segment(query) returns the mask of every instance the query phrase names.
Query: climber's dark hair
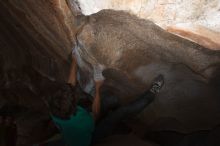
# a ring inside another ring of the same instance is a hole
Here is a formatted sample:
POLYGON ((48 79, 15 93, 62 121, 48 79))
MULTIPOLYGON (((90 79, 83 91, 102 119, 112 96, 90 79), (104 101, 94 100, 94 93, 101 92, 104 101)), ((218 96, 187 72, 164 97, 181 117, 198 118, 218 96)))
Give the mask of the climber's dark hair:
POLYGON ((75 87, 70 84, 61 84, 52 95, 51 99, 50 97, 50 102, 48 102, 48 105, 53 116, 55 116, 62 119, 67 119, 73 114, 76 112, 76 102, 75 91, 75 87))

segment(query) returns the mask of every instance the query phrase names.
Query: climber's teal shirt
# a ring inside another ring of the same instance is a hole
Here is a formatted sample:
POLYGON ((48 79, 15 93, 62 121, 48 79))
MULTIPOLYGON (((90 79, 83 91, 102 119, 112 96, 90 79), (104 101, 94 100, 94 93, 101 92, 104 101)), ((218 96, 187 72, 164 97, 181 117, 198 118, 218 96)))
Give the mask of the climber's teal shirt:
POLYGON ((92 135, 94 128, 94 120, 91 114, 81 107, 77 105, 77 109, 76 114, 73 115, 69 118, 71 119, 65 120, 61 119, 54 116, 52 116, 52 118, 55 124, 60 128, 61 132, 62 135, 67 145, 68 146, 89 146, 91 142, 92 135))

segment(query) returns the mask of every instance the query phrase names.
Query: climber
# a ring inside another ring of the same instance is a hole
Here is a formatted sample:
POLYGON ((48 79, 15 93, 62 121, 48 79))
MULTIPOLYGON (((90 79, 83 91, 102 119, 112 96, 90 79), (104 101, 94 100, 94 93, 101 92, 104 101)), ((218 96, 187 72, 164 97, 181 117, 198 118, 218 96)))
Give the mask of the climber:
POLYGON ((114 127, 122 120, 127 117, 136 115, 144 109, 148 105, 152 102, 156 94, 159 92, 163 85, 164 81, 162 75, 159 75, 154 81, 149 91, 147 91, 135 101, 131 103, 126 106, 122 106, 114 111, 109 115, 98 123, 95 129, 95 121, 99 118, 100 110, 100 97, 99 92, 104 80, 102 73, 102 68, 98 65, 94 67, 95 94, 92 106, 92 114, 83 108, 77 105, 75 91, 76 81, 76 77, 77 61, 73 52, 72 63, 68 83, 63 86, 52 96, 51 101, 47 103, 50 110, 52 119, 53 121, 60 131, 67 146, 75 145, 86 146, 90 146, 92 138, 94 143, 98 141, 98 140, 103 138, 111 134, 114 127))

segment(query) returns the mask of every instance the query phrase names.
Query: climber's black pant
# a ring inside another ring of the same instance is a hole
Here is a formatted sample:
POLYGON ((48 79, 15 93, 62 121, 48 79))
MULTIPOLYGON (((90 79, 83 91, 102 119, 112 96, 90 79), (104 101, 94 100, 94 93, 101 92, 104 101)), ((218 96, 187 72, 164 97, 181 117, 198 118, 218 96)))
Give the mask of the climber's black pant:
POLYGON ((107 136, 108 136, 113 133, 114 130, 118 123, 127 118, 130 117, 134 116, 141 112, 144 108, 152 102, 155 96, 156 95, 152 93, 148 91, 147 91, 139 97, 134 101, 128 104, 129 105, 122 106, 112 112, 108 115, 102 120, 98 123, 95 129, 93 137, 93 143, 95 143, 100 140, 107 136))

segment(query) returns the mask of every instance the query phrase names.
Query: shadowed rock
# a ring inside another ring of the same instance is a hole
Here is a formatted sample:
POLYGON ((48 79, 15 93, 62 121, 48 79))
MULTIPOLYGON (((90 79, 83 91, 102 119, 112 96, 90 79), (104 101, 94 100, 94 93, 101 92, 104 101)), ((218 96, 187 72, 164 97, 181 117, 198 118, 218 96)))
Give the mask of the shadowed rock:
POLYGON ((77 49, 78 62, 82 72, 87 72, 85 77, 83 73, 80 78, 89 78, 87 83, 82 84, 87 91, 92 79, 92 66, 98 63, 105 66, 104 74, 106 78, 105 84, 107 88, 111 87, 111 90, 116 90, 115 95, 120 97, 123 103, 130 101, 136 96, 148 88, 152 81, 157 75, 162 74, 165 76, 165 86, 159 94, 153 104, 140 115, 141 120, 145 122, 147 126, 149 126, 155 130, 174 130, 186 132, 204 129, 208 129, 214 126, 220 122, 219 93, 216 86, 212 86, 211 80, 216 80, 219 82, 218 78, 212 79, 217 76, 220 65, 220 52, 211 50, 179 37, 171 34, 165 31, 150 21, 140 19, 123 11, 103 10, 90 16, 88 21, 77 36, 79 46, 77 49), (177 122, 173 121, 174 118, 177 122))

